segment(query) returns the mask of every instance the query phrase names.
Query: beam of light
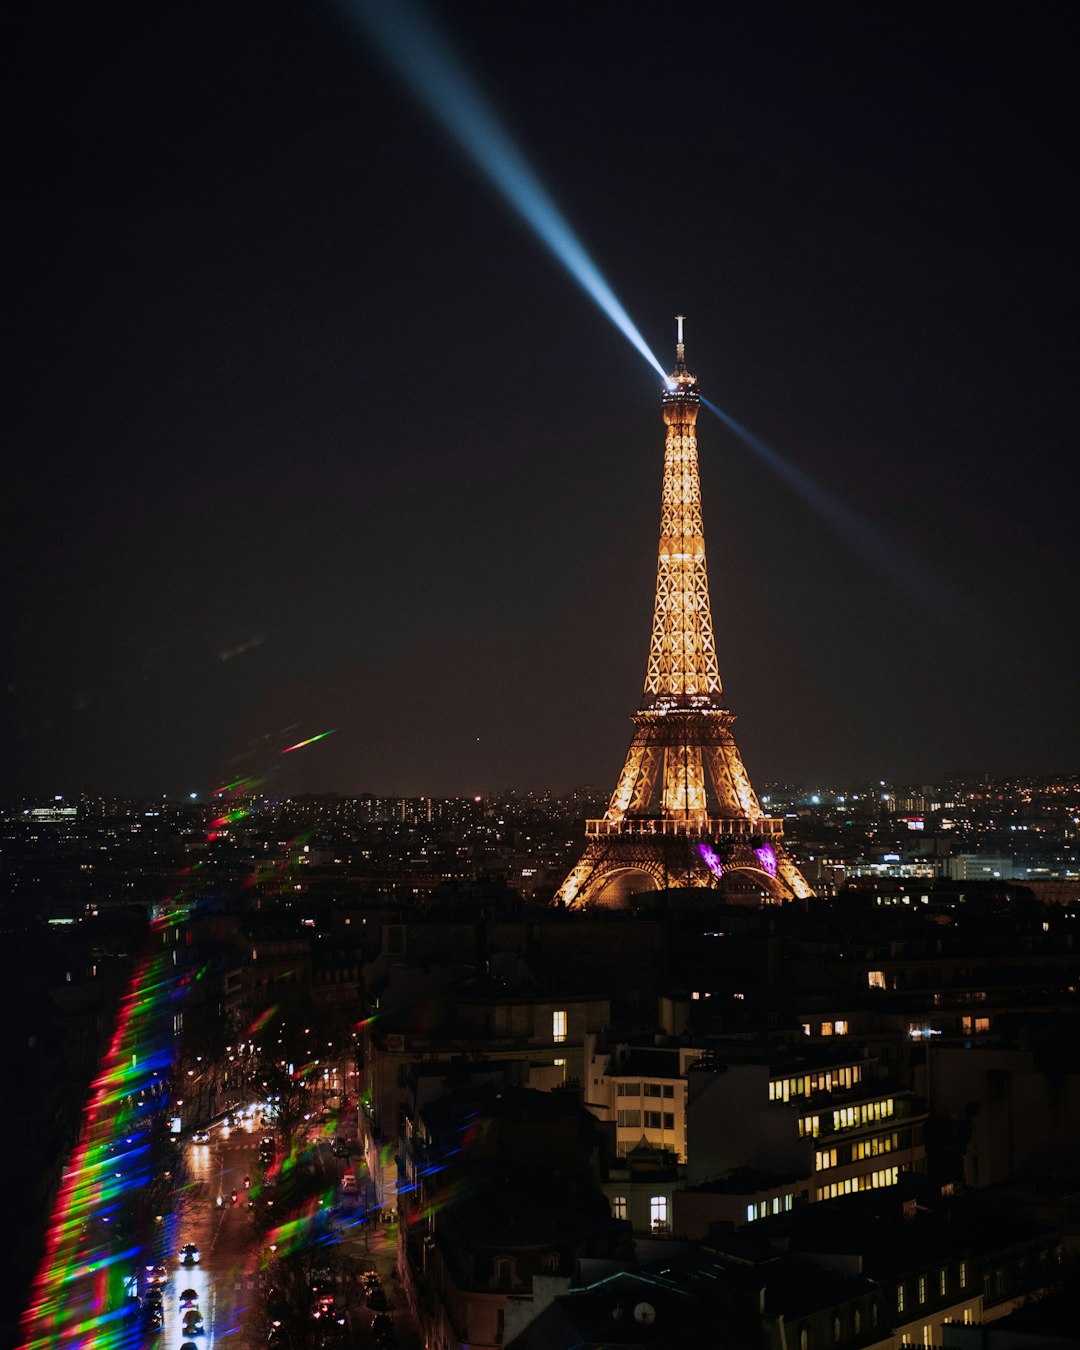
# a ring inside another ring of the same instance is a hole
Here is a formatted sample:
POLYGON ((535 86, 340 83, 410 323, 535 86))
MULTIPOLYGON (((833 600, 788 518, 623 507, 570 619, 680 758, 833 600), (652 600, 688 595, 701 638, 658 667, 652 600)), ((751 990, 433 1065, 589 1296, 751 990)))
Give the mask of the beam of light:
POLYGON ((478 169, 494 185, 538 237, 661 377, 667 374, 556 204, 501 122, 497 114, 431 16, 410 0, 339 0, 345 15, 354 21, 427 108, 449 132, 478 169))
MULTIPOLYGON (((432 18, 413 0, 340 0, 340 5, 472 161, 666 383, 668 376, 551 196, 499 120, 498 115, 432 18)), ((715 404, 703 399, 704 404, 856 549, 876 569, 918 601, 957 606, 962 599, 951 584, 905 552, 715 404)))
POLYGON ((301 741, 284 749, 281 753, 286 754, 315 743, 333 734, 336 729, 332 729, 301 741))
POLYGON ((860 555, 883 575, 918 602, 955 607, 962 603, 959 593, 949 581, 908 554, 862 517, 829 493, 807 474, 708 399, 702 398, 701 402, 822 518, 828 522, 860 555))

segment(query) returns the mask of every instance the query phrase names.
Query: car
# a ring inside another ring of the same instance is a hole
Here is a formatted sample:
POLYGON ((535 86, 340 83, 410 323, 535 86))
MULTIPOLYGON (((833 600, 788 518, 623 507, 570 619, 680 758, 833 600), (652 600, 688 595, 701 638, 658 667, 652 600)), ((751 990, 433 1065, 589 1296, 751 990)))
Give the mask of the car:
POLYGON ((387 1350, 396 1343, 396 1334, 392 1318, 388 1312, 380 1312, 375 1314, 371 1327, 372 1338, 380 1350, 387 1350))
POLYGON ((202 1315, 197 1309, 190 1309, 183 1315, 182 1324, 183 1334, 187 1336, 202 1334, 204 1330, 202 1315))
POLYGON ((185 1288, 180 1295, 180 1302, 182 1306, 191 1306, 198 1303, 199 1296, 196 1290, 192 1288, 185 1288))
POLYGON ((157 1304, 162 1304, 164 1291, 162 1285, 151 1285, 147 1290, 145 1296, 145 1303, 148 1305, 156 1303, 157 1304))
POLYGON ((198 1130, 191 1135, 192 1143, 198 1145, 210 1144, 210 1136, 209 1132, 202 1130, 198 1130))
POLYGON ((200 1258, 200 1252, 198 1248, 195 1244, 189 1243, 183 1246, 180 1250, 180 1260, 182 1265, 189 1267, 199 1264, 200 1258))
POLYGON ((147 1306, 145 1314, 145 1319, 147 1330, 153 1332, 162 1330, 164 1326, 164 1311, 162 1303, 154 1303, 147 1306))
POLYGON ((198 1347, 196 1343, 186 1339, 180 1346, 180 1350, 198 1350, 198 1347))
POLYGON ((146 1267, 148 1283, 152 1286, 162 1285, 166 1283, 168 1278, 168 1271, 165 1265, 161 1264, 146 1267))
POLYGON ((381 1285, 377 1285, 369 1290, 366 1300, 367 1306, 375 1311, 384 1312, 389 1309, 389 1301, 381 1285))

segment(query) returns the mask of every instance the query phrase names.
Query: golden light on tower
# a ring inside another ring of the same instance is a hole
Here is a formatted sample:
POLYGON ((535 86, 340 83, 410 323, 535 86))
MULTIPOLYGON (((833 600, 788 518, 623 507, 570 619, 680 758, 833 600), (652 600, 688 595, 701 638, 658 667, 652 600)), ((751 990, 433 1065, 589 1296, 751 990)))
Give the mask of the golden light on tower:
POLYGON ((587 848, 555 897, 564 904, 618 903, 629 890, 667 886, 717 886, 725 875, 744 873, 776 900, 810 896, 812 890, 782 846, 782 820, 764 816, 730 731, 735 717, 724 704, 710 605, 695 427, 700 403, 697 380, 686 368, 682 316, 677 316, 676 365, 663 385, 661 403, 666 432, 656 590, 644 690, 626 760, 603 820, 586 822, 587 848))

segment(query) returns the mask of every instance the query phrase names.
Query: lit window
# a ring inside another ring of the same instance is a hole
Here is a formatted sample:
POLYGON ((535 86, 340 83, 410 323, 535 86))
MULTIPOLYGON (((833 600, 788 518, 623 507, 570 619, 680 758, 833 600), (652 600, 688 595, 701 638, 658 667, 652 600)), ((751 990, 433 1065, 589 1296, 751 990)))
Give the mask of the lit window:
POLYGON ((940 1268, 938 1275, 938 1285, 939 1295, 944 1296, 947 1292, 947 1272, 946 1268, 940 1268))
POLYGON ((918 1303, 921 1305, 926 1302, 926 1280, 924 1276, 919 1276, 917 1286, 918 1303))
POLYGON ((965 1261, 961 1261, 959 1268, 959 1280, 961 1288, 966 1287, 968 1282, 968 1263, 965 1261))
POLYGON ((839 1036, 846 1035, 848 1034, 849 1025, 847 1020, 837 1020, 834 1024, 835 1034, 839 1036))
POLYGON ((831 1036, 833 1033, 833 1024, 830 1020, 829 1022, 822 1022, 821 1027, 821 1036, 831 1036))
POLYGON ((553 1039, 557 1044, 566 1041, 567 1037, 567 1014, 565 1010, 555 1010, 552 1015, 552 1021, 553 1039))
POLYGON ((620 1220, 626 1220, 628 1216, 627 1211, 627 1197, 619 1195, 612 1198, 611 1205, 613 1218, 620 1220))
POLYGON ((842 1326, 840 1316, 834 1316, 833 1333, 834 1342, 839 1343, 842 1336, 842 1326))
POLYGON ((906 1298, 905 1293, 905 1286, 903 1282, 898 1282, 896 1289, 896 1307, 898 1312, 903 1312, 905 1309, 906 1298))
POLYGON ((873 989, 880 989, 884 990, 886 986, 884 972, 880 971, 868 971, 868 986, 873 989))
POLYGON ((668 1221, 668 1204, 667 1197, 662 1195, 650 1197, 650 1223, 652 1229, 666 1229, 668 1221))

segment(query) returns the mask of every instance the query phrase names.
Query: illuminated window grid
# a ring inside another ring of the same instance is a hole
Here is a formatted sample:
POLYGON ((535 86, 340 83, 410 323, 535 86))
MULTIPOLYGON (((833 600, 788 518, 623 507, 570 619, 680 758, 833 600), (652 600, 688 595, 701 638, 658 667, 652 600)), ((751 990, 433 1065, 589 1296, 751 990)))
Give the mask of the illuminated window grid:
POLYGON ((816 1187, 816 1200, 821 1201, 867 1190, 888 1187, 898 1183, 899 1175, 899 1168, 895 1166, 816 1187))
POLYGON ((776 1196, 747 1206, 747 1222, 752 1222, 769 1216, 790 1211, 793 1207, 794 1193, 789 1193, 783 1196, 776 1196))
POLYGON ((863 1075, 863 1065, 853 1064, 812 1073, 769 1080, 769 1101, 787 1103, 796 1098, 807 1098, 816 1093, 829 1093, 848 1090, 859 1085, 863 1075))

